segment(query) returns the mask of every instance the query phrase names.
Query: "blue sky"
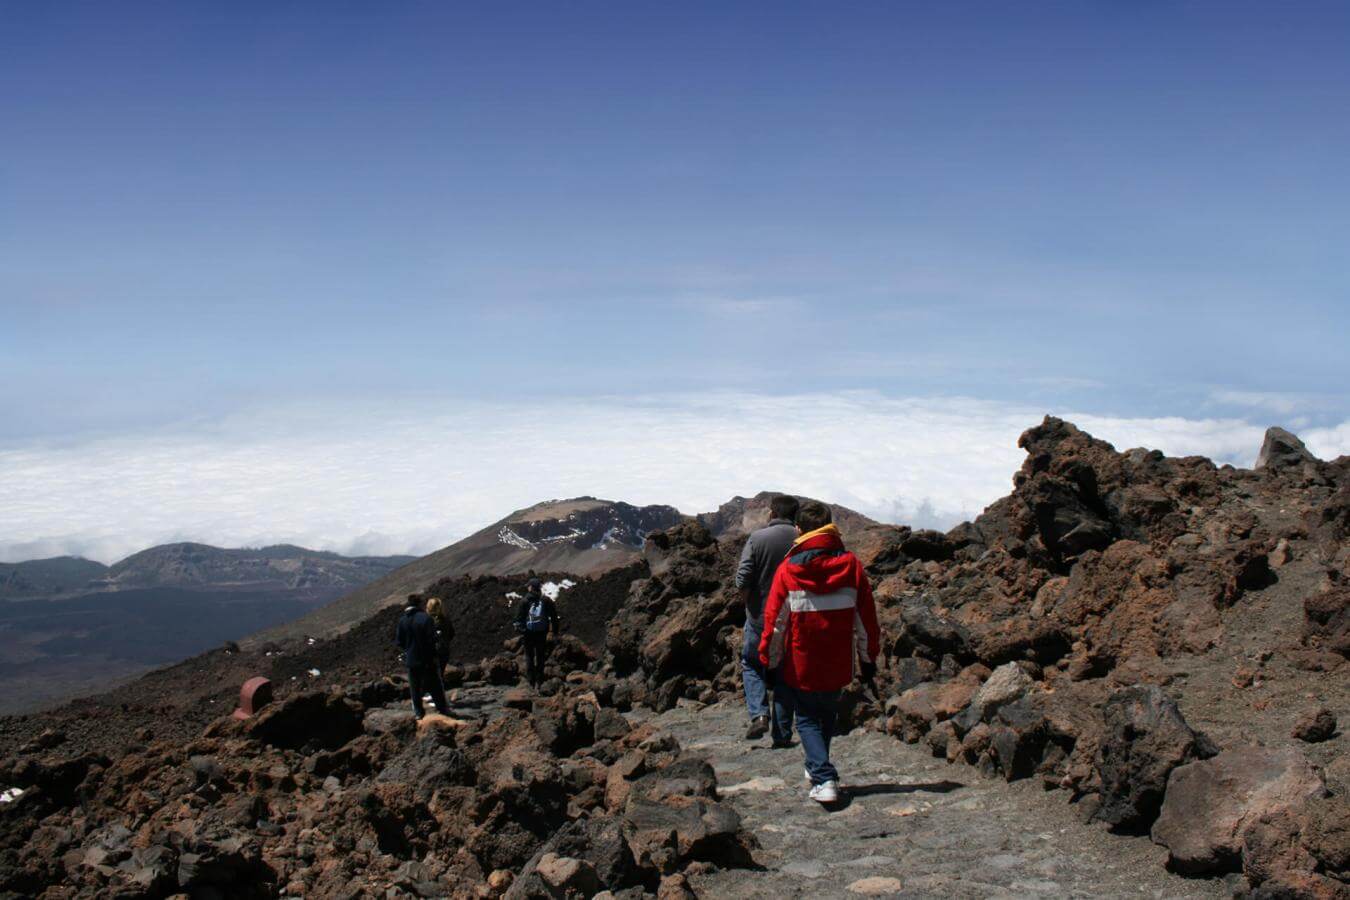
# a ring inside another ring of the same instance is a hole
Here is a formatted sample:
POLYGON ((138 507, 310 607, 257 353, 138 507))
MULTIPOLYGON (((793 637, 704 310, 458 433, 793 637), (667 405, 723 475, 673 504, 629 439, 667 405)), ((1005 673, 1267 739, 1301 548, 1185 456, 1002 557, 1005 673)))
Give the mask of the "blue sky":
MULTIPOLYGON (((757 411, 778 398, 875 396, 878 402, 972 400, 964 409, 1070 413, 1122 421, 1232 422, 1230 435, 1275 422, 1323 432, 1330 453, 1350 416, 1345 345, 1350 329, 1350 116, 1350 8, 1338 3, 794 3, 325 4, 20 4, 0 10, 0 459, 44 460, 109 441, 159 447, 188 433, 235 440, 288 442, 298 426, 276 409, 401 410, 407 419, 463 408, 519 408, 562 419, 605 397, 619 454, 626 403, 714 394, 757 411)), ((8 545, 82 547, 64 534, 92 534, 79 497, 9 485, 8 545)), ((179 483, 158 499, 182 505, 183 533, 205 539, 245 539, 198 516, 220 498, 179 483)), ((356 539, 361 524, 336 526, 317 489, 303 534, 337 547, 356 539)), ((109 517, 107 528, 149 541, 168 532, 109 517)), ((491 469, 465 476, 456 496, 481 496, 491 469)), ((428 511, 439 537, 469 525, 428 511)), ((657 496, 677 468, 655 468, 649 493, 657 496)), ((356 434, 376 420, 344 417, 356 434)), ((758 490, 752 471, 729 480, 758 490)), ((257 534, 276 534, 257 510, 257 534)), ((959 446, 963 431, 934 436, 959 446)))

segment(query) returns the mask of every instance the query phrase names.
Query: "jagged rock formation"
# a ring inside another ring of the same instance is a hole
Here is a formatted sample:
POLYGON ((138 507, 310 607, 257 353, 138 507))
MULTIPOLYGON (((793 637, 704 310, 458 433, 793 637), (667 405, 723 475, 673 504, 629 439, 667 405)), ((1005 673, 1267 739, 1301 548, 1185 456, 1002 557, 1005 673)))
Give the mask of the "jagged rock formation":
MULTIPOLYGON (((1254 897, 1342 897, 1350 884, 1350 772, 1335 723, 1350 703, 1346 664, 1350 590, 1350 459, 1318 462, 1277 434, 1262 469, 1244 470, 1142 450, 1120 452, 1065 422, 1049 418, 1020 438, 1028 455, 1009 495, 948 534, 865 524, 848 535, 874 581, 886 641, 876 697, 857 684, 845 692, 842 726, 896 738, 991 779, 1038 782, 1072 803, 1078 816, 1124 835, 1152 835, 1179 872, 1241 872, 1254 897)), ((398 683, 370 677, 392 667, 387 642, 392 609, 314 647, 275 644, 283 674, 322 658, 335 689, 318 692, 282 682, 278 708, 244 725, 216 721, 199 737, 101 753, 91 739, 38 730, 44 719, 0 729, 22 740, 22 751, 0 765, 0 785, 27 792, 0 809, 0 867, 6 889, 34 894, 66 878, 91 895, 115 887, 132 896, 250 885, 313 896, 372 894, 582 896, 605 888, 681 896, 720 867, 749 865, 755 849, 703 763, 635 723, 647 713, 737 700, 741 612, 731 583, 741 532, 724 521, 685 520, 645 537, 645 563, 609 582, 582 581, 573 599, 595 597, 585 637, 561 641, 541 698, 506 690, 519 676, 514 655, 489 653, 504 634, 505 601, 485 612, 480 600, 511 587, 510 579, 453 579, 437 584, 460 616, 479 616, 490 637, 450 673, 474 721, 415 733, 394 707, 398 683)))
MULTIPOLYGON (((889 657, 880 677, 884 713, 855 687, 845 694, 846 723, 873 725, 909 742, 925 742, 935 754, 1010 780, 1037 776, 1050 788, 1066 789, 1085 815, 1126 833, 1148 833, 1160 816, 1174 776, 1222 752, 1253 781, 1253 801, 1207 864, 1210 871, 1239 868, 1271 895, 1332 896, 1345 889, 1346 869, 1312 852, 1310 823, 1341 815, 1350 778, 1343 756, 1319 744, 1292 747, 1293 718, 1308 708, 1306 690, 1316 684, 1318 701, 1343 710, 1350 696, 1345 676, 1350 568, 1350 459, 1317 462, 1293 436, 1272 429, 1261 469, 1239 470, 1194 457, 1175 460, 1145 449, 1120 452, 1065 422, 1050 417, 1019 440, 1028 455, 1009 496, 946 535, 878 525, 851 536, 876 584, 889 657), (1291 803, 1266 804, 1281 776, 1246 749, 1256 741, 1312 761, 1291 803)), ((727 575, 736 549, 695 525, 653 537, 651 578, 634 583, 629 602, 611 622, 606 648, 624 700, 667 709, 682 697, 702 701, 735 694, 739 615, 727 575)), ((1174 866, 1196 868, 1187 850, 1177 850, 1174 866)), ((1165 844, 1178 832, 1166 826, 1153 836, 1165 844)))

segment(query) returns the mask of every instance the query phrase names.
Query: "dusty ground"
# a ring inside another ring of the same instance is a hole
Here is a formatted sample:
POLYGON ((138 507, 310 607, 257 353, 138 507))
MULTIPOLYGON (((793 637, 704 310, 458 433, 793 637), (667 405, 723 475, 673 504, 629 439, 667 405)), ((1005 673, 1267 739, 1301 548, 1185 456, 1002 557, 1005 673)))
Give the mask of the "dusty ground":
POLYGON ((1164 871, 1165 851, 1143 838, 1123 838, 1082 823, 1062 793, 1048 794, 1032 783, 983 779, 970 767, 946 764, 918 748, 870 731, 837 738, 833 756, 852 792, 831 812, 806 799, 801 749, 768 750, 765 741, 744 741, 745 715, 737 704, 717 704, 700 710, 684 705, 655 719, 688 749, 710 758, 718 774, 720 794, 731 801, 761 845, 762 872, 725 869, 695 878, 692 886, 705 897, 848 897, 871 891, 877 896, 962 898, 1063 897, 1217 898, 1230 896, 1232 888, 1221 880, 1188 880, 1164 871))

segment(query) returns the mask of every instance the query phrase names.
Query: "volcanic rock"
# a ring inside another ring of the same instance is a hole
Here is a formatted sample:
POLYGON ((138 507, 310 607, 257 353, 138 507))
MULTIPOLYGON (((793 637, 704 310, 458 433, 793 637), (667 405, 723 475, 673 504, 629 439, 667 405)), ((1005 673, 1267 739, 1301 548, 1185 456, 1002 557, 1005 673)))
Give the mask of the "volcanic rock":
POLYGON ((1270 427, 1266 431, 1262 445, 1254 466, 1255 470, 1270 469, 1281 469, 1299 465, 1306 462, 1316 462, 1316 459, 1297 436, 1279 427, 1270 427))
POLYGON ((1191 729, 1172 700, 1157 687, 1150 685, 1122 690, 1111 696, 1103 707, 1104 728, 1096 762, 1096 771, 1101 783, 1101 805, 1094 816, 1119 831, 1145 832, 1153 825, 1162 807, 1170 775, 1177 767, 1213 756, 1217 750, 1207 738, 1191 729))
POLYGON ((1321 778, 1296 749, 1273 750, 1255 746, 1244 746, 1222 752, 1213 758, 1181 766, 1171 775, 1158 819, 1152 829, 1153 840, 1169 849, 1169 865, 1178 871, 1189 873, 1232 871, 1239 869, 1245 830, 1262 817, 1302 805, 1327 793, 1321 778))
POLYGON ((1334 736, 1337 726, 1337 720, 1334 713, 1324 707, 1305 713, 1296 723, 1291 735, 1296 739, 1310 743, 1315 743, 1327 740, 1334 736))

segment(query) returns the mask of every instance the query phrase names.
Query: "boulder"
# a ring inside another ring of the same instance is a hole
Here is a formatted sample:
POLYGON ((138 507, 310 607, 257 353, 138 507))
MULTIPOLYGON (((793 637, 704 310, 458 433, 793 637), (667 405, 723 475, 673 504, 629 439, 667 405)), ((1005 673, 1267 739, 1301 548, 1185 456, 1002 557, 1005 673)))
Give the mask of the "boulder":
POLYGON ((1350 658, 1350 588, 1342 586, 1307 597, 1304 602, 1305 623, 1304 628, 1304 642, 1312 646, 1325 648, 1343 657, 1350 658))
POLYGON ((1292 737, 1308 743, 1316 743, 1328 740, 1336 734, 1337 720, 1333 712, 1324 707, 1306 713, 1298 719, 1292 731, 1292 737))
POLYGON ((751 859, 749 839, 741 834, 739 816, 730 805, 697 797, 675 796, 656 803, 630 793, 624 812, 624 833, 630 849, 639 866, 654 869, 664 875, 673 873, 691 861, 704 861, 727 867, 748 865, 751 859))
POLYGON ((539 860, 535 870, 552 898, 590 898, 601 889, 601 882, 593 866, 587 861, 569 857, 561 857, 553 853, 547 853, 539 860))
POLYGON ((1325 870, 1342 878, 1350 878, 1350 800, 1342 795, 1309 806, 1303 837, 1304 844, 1325 870))
POLYGON ((1211 758, 1177 767, 1171 774, 1159 816, 1151 829, 1152 839, 1169 850, 1169 867, 1189 875, 1239 870, 1245 831, 1259 820, 1326 795, 1326 789, 1321 777, 1295 748, 1271 749, 1252 745, 1227 750, 1211 758))
POLYGON ((375 780, 379 783, 402 783, 411 786, 414 796, 421 802, 429 802, 438 789, 455 786, 473 785, 476 774, 462 751, 431 740, 424 740, 415 743, 385 766, 375 780))
POLYGON ((248 721, 247 733, 256 740, 279 748, 305 751, 334 750, 363 733, 362 714, 359 706, 344 697, 319 691, 311 691, 295 695, 279 703, 275 702, 264 708, 262 712, 248 721))
POLYGON ((893 656, 907 656, 916 654, 931 660, 939 660, 945 655, 950 653, 969 660, 972 655, 969 647, 970 635, 966 628, 939 615, 932 608, 932 601, 926 599, 906 598, 901 608, 901 626, 892 651, 893 656))
POLYGON ((1282 428, 1270 427, 1266 432, 1254 468, 1258 470, 1278 470, 1296 466, 1309 462, 1317 462, 1317 458, 1310 452, 1298 437, 1282 428))
POLYGON ((1177 767, 1214 755, 1215 749, 1209 740, 1189 727, 1174 702, 1157 687, 1150 685, 1125 689, 1111 696, 1103 706, 1103 733, 1094 766, 1101 782, 1101 804, 1094 817, 1109 824, 1115 831, 1143 833, 1150 828, 1161 810, 1170 775, 1177 767))
POLYGON ((1022 697, 1033 686, 1033 681, 1027 673, 1015 663, 1010 662, 997 667, 971 699, 970 708, 977 710, 980 720, 986 720, 997 712, 1001 707, 1022 697))

